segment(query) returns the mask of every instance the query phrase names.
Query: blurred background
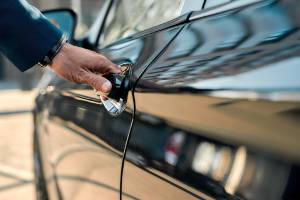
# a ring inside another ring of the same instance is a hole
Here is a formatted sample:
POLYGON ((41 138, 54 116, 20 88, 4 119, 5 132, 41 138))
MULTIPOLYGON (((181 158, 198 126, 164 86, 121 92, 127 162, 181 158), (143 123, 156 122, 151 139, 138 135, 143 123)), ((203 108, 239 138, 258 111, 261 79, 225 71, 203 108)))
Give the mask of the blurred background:
MULTIPOLYGON (((28 0, 31 4, 42 10, 57 8, 72 8, 78 15, 78 24, 76 32, 75 37, 78 38, 82 37, 91 25, 101 7, 101 0, 53 0, 49 1, 45 0, 28 0)), ((0 55, 0 89, 14 89, 29 90, 36 86, 37 83, 41 76, 42 70, 37 67, 35 67, 28 71, 24 73, 22 73, 16 68, 2 55, 0 55)))
MULTIPOLYGON (((34 179, 32 171, 33 162, 32 157, 32 119, 31 112, 35 95, 35 89, 44 71, 37 66, 23 73, 18 70, 10 61, 0 54, 0 138, 0 200, 23 199, 29 200, 34 199, 34 188, 33 181, 34 179)), ((91 25, 101 7, 102 0, 29 0, 27 1, 41 10, 56 8, 72 8, 78 15, 78 24, 75 37, 79 38, 82 37, 91 25)))

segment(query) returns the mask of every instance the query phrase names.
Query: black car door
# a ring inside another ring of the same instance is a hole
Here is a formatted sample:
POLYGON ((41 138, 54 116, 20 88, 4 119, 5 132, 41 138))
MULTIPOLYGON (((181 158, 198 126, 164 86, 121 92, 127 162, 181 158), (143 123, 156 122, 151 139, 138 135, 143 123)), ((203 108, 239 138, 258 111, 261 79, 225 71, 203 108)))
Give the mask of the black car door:
MULTIPOLYGON (((134 102, 130 88, 124 111, 116 114, 113 109, 118 107, 115 101, 109 100, 104 105, 100 100, 95 91, 87 85, 75 84, 57 78, 46 88, 48 109, 44 116, 45 117, 43 130, 47 136, 44 142, 50 146, 47 155, 49 166, 46 170, 47 177, 52 177, 48 184, 48 190, 51 199, 120 199, 120 178, 123 153, 133 117, 134 102)), ((179 1, 174 5, 174 1, 155 1, 151 2, 143 1, 113 1, 105 23, 104 30, 99 39, 99 44, 96 50, 106 56, 118 65, 129 67, 130 74, 128 78, 132 87, 142 72, 162 51, 178 33, 182 26, 176 26, 186 21, 188 14, 176 18, 179 1), (154 20, 150 14, 160 16, 154 20), (165 7, 169 7, 169 12, 164 12, 165 7), (170 22, 159 25, 166 21, 170 22)), ((137 199, 130 194, 123 193, 128 199, 137 199)))
POLYGON ((299 139, 300 127, 298 122, 299 100, 299 4, 297 0, 277 1, 263 1, 251 0, 221 1, 222 5, 216 5, 216 0, 206 0, 209 9, 193 13, 181 31, 165 50, 146 70, 138 81, 134 90, 134 95, 136 106, 135 120, 127 148, 123 173, 122 198, 127 199, 126 194, 132 195, 139 199, 241 199, 298 199, 299 195, 295 178, 299 172, 299 139))

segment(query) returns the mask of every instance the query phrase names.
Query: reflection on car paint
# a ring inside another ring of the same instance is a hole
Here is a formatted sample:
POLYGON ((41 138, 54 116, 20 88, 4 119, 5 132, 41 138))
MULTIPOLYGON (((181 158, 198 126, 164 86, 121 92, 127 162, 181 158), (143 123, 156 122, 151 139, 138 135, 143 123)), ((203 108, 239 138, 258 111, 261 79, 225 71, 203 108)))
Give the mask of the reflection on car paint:
MULTIPOLYGON (((132 93, 128 95, 128 100, 125 111, 117 117, 110 116, 101 103, 95 92, 88 85, 70 83, 58 77, 54 76, 51 81, 47 81, 47 89, 42 89, 36 101, 37 105, 35 111, 37 118, 41 118, 42 124, 37 119, 38 135, 39 135, 43 153, 43 166, 46 176, 50 180, 47 184, 50 199, 67 199, 80 198, 93 199, 94 197, 103 195, 109 199, 119 199, 120 184, 119 186, 123 153, 127 136, 133 116, 133 108, 132 93), (54 165, 55 159, 64 153, 66 148, 79 144, 83 143, 88 147, 92 146, 96 148, 98 152, 84 151, 79 151, 73 154, 68 154, 58 166, 54 165)), ((134 65, 134 73, 130 80, 133 84, 149 63, 180 30, 181 26, 168 28, 151 34, 145 34, 138 37, 132 37, 121 42, 100 50, 102 54, 106 56, 119 65, 130 62, 134 65)), ((124 192, 124 198, 137 199, 134 195, 124 192)), ((186 15, 172 21, 172 25, 187 18, 186 15)))
MULTIPOLYGON (((133 95, 136 101, 136 115, 125 158, 122 195, 124 199, 186 199, 247 199, 251 200, 280 199, 298 199, 299 171, 299 129, 299 87, 299 17, 297 1, 288 0, 284 1, 265 1, 252 5, 239 7, 214 15, 207 15, 197 19, 192 15, 190 22, 186 23, 187 15, 178 21, 182 24, 153 34, 144 33, 130 37, 109 46, 100 52, 118 64, 127 61, 134 63, 132 82, 138 81, 133 95)), ((66 199, 81 198, 87 199, 88 195, 108 195, 112 199, 119 199, 121 161, 133 112, 133 100, 127 104, 126 110, 116 118, 110 117, 89 86, 73 85, 60 80, 39 95, 37 107, 37 121, 41 122, 37 129, 41 133, 47 177, 55 177, 48 186, 52 197, 57 198, 56 192, 66 199)), ((245 1, 232 1, 236 5, 245 1)))
MULTIPOLYGON (((196 87, 197 83, 201 85, 201 81, 209 79, 218 78, 237 75, 263 67, 268 64, 272 64, 278 60, 289 59, 299 54, 298 49, 297 28, 295 19, 290 17, 292 15, 276 3, 265 3, 260 6, 254 6, 254 8, 242 9, 236 12, 231 11, 226 14, 222 14, 193 22, 185 27, 185 28, 171 45, 167 51, 168 56, 162 56, 158 62, 148 70, 143 79, 162 86, 175 87, 196 87), (191 63, 191 69, 187 69, 185 62, 191 63), (196 37, 190 37, 191 33, 197 33, 196 37), (182 44, 185 38, 189 38, 188 42, 182 44), (293 51, 288 53, 284 53, 286 50, 293 51)), ((210 89, 209 87, 202 89, 210 89)))
POLYGON ((177 133, 173 133, 168 140, 165 147, 165 162, 166 162, 171 165, 176 165, 178 161, 178 156, 180 152, 182 145, 184 141, 184 137, 185 137, 184 133, 180 132, 175 132, 177 133))
MULTIPOLYGON (((192 14, 192 21, 188 23, 166 50, 145 72, 135 88, 137 115, 128 148, 129 152, 143 152, 144 165, 136 165, 136 168, 142 169, 144 174, 154 173, 161 181, 170 182, 179 188, 183 185, 182 192, 186 189, 198 198, 205 198, 197 190, 217 199, 296 199, 300 195, 291 185, 299 171, 299 130, 299 87, 299 28, 298 11, 299 3, 295 1, 263 1, 255 4, 196 19, 192 14), (184 139, 179 148, 161 149, 174 139, 173 133, 181 132, 184 139), (147 114, 161 122, 157 126, 138 118, 147 114), (153 150, 147 148, 143 141, 160 141, 153 144, 153 150), (169 157, 162 158, 163 153, 169 157)), ((130 188, 131 181, 124 182, 125 192, 141 195, 130 188)), ((130 179, 133 169, 125 166, 125 178, 130 179)), ((145 183, 143 187, 149 187, 153 190, 158 190, 153 186, 145 183)), ((126 157, 129 163, 132 159, 126 157)))
MULTIPOLYGON (((135 129, 132 134, 131 143, 129 147, 130 156, 126 156, 127 160, 145 170, 145 174, 153 173, 152 168, 170 176, 192 187, 215 197, 222 198, 234 198, 227 195, 230 194, 239 194, 248 199, 277 199, 278 196, 282 195, 283 189, 288 182, 289 174, 292 165, 277 160, 264 155, 260 155, 244 146, 234 146, 225 144, 218 141, 206 138, 190 132, 178 130, 173 130, 169 125, 168 129, 163 123, 158 126, 152 125, 143 120, 137 120, 135 129), (277 174, 275 182, 272 177, 273 172, 277 174), (260 188, 264 188, 264 192, 262 193, 260 188), (278 188, 275 193, 274 188, 278 188), (149 142, 154 140, 156 143, 149 142), (265 184, 271 182, 274 184, 265 184)), ((125 177, 129 178, 126 172, 126 165, 125 168, 125 177)), ((133 193, 127 190, 125 185, 125 192, 133 193)))

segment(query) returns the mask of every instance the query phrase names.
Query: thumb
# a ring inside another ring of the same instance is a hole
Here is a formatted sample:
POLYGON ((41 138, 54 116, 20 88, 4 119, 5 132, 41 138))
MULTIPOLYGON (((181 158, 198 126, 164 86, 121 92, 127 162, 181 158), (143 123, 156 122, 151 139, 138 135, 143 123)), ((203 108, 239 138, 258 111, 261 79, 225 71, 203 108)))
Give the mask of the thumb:
POLYGON ((102 92, 103 93, 109 93, 112 87, 112 84, 108 80, 101 76, 101 75, 90 72, 87 72, 84 82, 88 84, 98 91, 102 92))

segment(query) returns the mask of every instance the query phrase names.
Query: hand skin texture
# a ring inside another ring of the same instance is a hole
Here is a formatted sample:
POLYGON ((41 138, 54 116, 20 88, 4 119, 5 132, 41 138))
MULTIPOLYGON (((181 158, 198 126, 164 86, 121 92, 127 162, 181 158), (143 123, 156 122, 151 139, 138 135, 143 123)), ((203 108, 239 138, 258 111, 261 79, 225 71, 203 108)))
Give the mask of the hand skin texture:
POLYGON ((121 73, 120 69, 108 59, 104 56, 95 52, 85 49, 71 45, 72 44, 65 43, 59 52, 54 58, 50 67, 55 73, 67 80, 77 83, 84 83, 88 84, 92 87, 98 91, 105 93, 109 93, 112 86, 110 82, 102 76, 106 74, 113 73, 121 73))

